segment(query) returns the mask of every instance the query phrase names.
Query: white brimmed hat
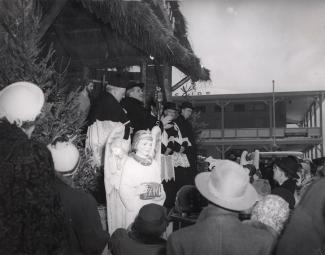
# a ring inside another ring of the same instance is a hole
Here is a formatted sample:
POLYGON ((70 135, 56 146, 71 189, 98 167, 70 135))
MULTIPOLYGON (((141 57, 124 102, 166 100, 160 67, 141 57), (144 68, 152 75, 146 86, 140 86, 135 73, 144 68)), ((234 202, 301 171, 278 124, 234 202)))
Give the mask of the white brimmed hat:
POLYGON ((17 82, 9 85, 0 91, 0 118, 5 117, 11 123, 17 122, 19 124, 24 121, 34 121, 39 114, 40 114, 45 100, 43 91, 36 85, 32 83, 23 81, 21 82, 17 82))
POLYGON ((224 208, 236 211, 241 211, 246 210, 253 206, 258 199, 258 195, 254 187, 249 182, 249 177, 242 167, 238 163, 227 160, 216 160, 214 163, 214 167, 211 172, 206 172, 198 174, 195 179, 195 183, 201 194, 211 202, 224 208))
POLYGON ((61 173, 68 174, 74 172, 79 161, 79 152, 75 145, 70 142, 58 142, 54 145, 50 144, 47 146, 50 151, 51 152, 54 164, 54 167, 56 171, 61 173))

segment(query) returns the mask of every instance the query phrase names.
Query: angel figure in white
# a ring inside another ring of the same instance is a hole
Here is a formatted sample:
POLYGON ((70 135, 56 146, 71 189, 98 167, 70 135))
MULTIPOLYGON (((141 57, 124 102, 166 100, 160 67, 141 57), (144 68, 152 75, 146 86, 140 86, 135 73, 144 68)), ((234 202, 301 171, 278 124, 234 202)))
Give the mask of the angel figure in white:
POLYGON ((110 235, 118 228, 126 228, 127 226, 125 220, 126 209, 121 199, 120 194, 120 184, 123 167, 128 157, 131 145, 130 144, 130 139, 127 140, 123 139, 125 127, 125 125, 121 123, 115 123, 115 126, 108 136, 105 147, 104 170, 104 179, 106 196, 107 210, 107 218, 108 228, 110 235))
POLYGON ((160 164, 160 150, 161 146, 160 142, 161 136, 160 129, 156 126, 151 131, 141 130, 134 135, 132 146, 132 150, 124 165, 123 171, 120 184, 120 195, 124 205, 125 205, 126 209, 125 221, 127 226, 131 226, 141 207, 147 204, 152 203, 163 205, 166 196, 162 184, 160 164))

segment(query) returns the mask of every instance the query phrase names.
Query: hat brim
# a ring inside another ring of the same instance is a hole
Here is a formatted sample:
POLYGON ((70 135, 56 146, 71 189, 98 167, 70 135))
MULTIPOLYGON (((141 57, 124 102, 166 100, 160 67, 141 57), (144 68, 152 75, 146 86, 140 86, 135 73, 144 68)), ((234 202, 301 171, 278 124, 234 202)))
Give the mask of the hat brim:
POLYGON ((255 202, 259 199, 258 195, 254 187, 249 183, 243 195, 239 197, 233 198, 223 198, 222 194, 215 193, 217 192, 212 193, 209 189, 210 172, 205 172, 197 175, 195 179, 195 183, 198 189, 203 196, 211 202, 224 208, 236 211, 241 211, 246 210, 253 206, 255 202))
POLYGON ((179 108, 183 109, 187 109, 188 108, 194 110, 194 106, 185 105, 181 105, 181 107, 179 108))
POLYGON ((167 219, 165 219, 160 223, 154 223, 148 222, 142 219, 138 216, 137 216, 133 224, 134 229, 138 232, 147 235, 156 235, 161 234, 165 231, 168 224, 168 223, 167 219))
MULTIPOLYGON (((281 160, 275 161, 275 165, 276 165, 280 168, 281 168, 282 171, 288 173, 286 174, 290 174, 293 178, 298 179, 300 178, 296 171, 290 168, 290 165, 289 167, 281 162, 281 160)), ((302 165, 297 163, 298 166, 300 166, 302 165)))

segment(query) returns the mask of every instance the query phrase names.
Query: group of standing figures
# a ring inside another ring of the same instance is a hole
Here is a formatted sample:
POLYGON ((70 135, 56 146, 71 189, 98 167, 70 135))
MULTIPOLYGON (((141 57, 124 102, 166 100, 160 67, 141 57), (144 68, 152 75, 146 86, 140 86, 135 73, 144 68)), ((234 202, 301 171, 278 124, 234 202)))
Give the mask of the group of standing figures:
POLYGON ((142 206, 151 203, 155 203, 171 209, 174 205, 176 194, 180 187, 187 184, 194 184, 196 157, 194 138, 192 127, 188 119, 194 109, 190 103, 184 102, 181 107, 181 111, 178 117, 176 104, 171 102, 166 103, 163 109, 156 107, 155 103, 151 103, 148 111, 144 106, 143 83, 130 82, 126 83, 118 80, 106 86, 106 91, 99 97, 90 110, 86 144, 86 151, 96 166, 100 169, 104 169, 103 180, 99 180, 96 198, 99 203, 105 203, 106 199, 108 228, 110 235, 118 228, 128 228, 135 218, 142 206))

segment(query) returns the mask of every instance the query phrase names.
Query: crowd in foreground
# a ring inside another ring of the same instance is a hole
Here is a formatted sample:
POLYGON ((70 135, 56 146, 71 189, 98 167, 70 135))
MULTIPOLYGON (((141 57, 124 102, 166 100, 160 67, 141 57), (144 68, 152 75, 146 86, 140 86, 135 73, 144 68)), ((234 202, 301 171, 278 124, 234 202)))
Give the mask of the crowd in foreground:
MULTIPOLYGON (((47 146, 30 139, 44 103, 44 93, 36 86, 30 83, 23 82, 10 85, 0 93, 0 250, 0 254, 28 255, 67 254, 143 254, 304 254, 324 254, 325 222, 325 179, 321 177, 311 177, 303 192, 299 191, 299 200, 296 191, 297 180, 302 176, 300 170, 302 165, 290 156, 276 161, 273 166, 274 178, 279 184, 270 194, 262 196, 254 185, 254 174, 239 164, 228 160, 214 160, 210 162, 210 171, 198 174, 195 178, 195 187, 209 201, 209 205, 202 210, 195 224, 173 232, 165 239, 168 220, 166 208, 156 203, 148 203, 142 206, 134 217, 130 226, 116 229, 110 236, 102 227, 95 200, 91 195, 70 188, 71 174, 78 160, 78 152, 69 144, 55 142, 47 146), (241 211, 252 216, 244 222, 238 218, 241 211), (61 154, 66 150, 75 160, 68 159, 66 164, 61 154)), ((322 173, 323 169, 318 169, 317 173, 322 173)))

